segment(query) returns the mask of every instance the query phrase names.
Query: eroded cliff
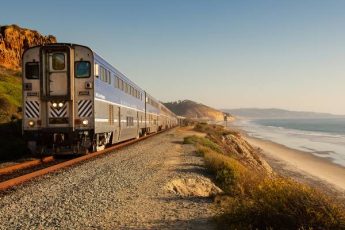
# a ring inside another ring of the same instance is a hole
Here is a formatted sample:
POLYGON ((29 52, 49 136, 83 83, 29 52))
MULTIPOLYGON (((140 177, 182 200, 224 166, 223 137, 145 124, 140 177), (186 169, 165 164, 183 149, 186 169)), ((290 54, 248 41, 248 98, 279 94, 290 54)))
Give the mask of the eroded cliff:
POLYGON ((21 57, 24 50, 30 47, 38 45, 45 44, 56 43, 57 41, 55 37, 51 35, 45 36, 34 30, 26 29, 27 28, 22 28, 16 25, 9 25, 5 26, 0 26, 0 65, 10 69, 21 69, 21 57))

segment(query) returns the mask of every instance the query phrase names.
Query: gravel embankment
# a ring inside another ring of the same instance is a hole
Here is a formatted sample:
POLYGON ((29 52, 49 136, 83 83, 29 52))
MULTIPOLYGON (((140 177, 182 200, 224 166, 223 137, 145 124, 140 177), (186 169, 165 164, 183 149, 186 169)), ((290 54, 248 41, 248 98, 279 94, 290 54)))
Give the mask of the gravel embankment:
POLYGON ((211 198, 182 197, 166 190, 166 184, 173 179, 188 177, 202 177, 207 175, 203 166, 202 158, 195 155, 192 146, 181 145, 183 134, 175 129, 108 155, 56 173, 45 176, 6 193, 0 194, 0 229, 114 229, 123 228, 146 229, 150 228, 155 229, 167 228, 172 229, 211 229, 215 226, 211 219, 214 214, 211 198))

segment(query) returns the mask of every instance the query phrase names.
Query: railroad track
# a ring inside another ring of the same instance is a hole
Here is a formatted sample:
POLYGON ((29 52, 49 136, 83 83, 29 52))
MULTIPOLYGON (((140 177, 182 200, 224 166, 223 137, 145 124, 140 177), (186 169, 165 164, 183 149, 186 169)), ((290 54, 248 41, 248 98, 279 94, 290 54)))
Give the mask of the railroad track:
POLYGON ((33 179, 61 169, 66 168, 87 160, 103 155, 112 151, 118 149, 131 145, 138 142, 166 131, 168 131, 164 130, 159 132, 144 136, 138 139, 134 139, 114 145, 103 150, 74 158, 65 160, 57 159, 51 156, 50 157, 46 157, 40 160, 35 160, 22 163, 0 169, 0 191, 4 191, 9 189, 13 187, 24 183, 29 181, 33 179))

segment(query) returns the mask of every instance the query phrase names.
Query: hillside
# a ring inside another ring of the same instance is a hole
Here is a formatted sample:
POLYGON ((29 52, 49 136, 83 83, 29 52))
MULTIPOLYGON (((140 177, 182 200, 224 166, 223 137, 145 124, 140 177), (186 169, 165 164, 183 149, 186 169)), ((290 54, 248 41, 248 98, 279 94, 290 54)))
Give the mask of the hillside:
POLYGON ((8 25, 4 26, 0 26, 0 65, 10 69, 21 69, 21 57, 24 50, 30 47, 43 44, 56 43, 56 38, 51 35, 46 36, 42 35, 37 31, 24 28, 22 28, 16 25, 8 25))
POLYGON ((303 111, 292 111, 281 109, 277 109, 273 108, 269 109, 249 108, 244 108, 242 109, 223 109, 223 111, 227 112, 239 117, 246 118, 252 118, 263 119, 268 118, 266 119, 273 118, 271 119, 278 118, 284 118, 288 119, 299 118, 344 118, 345 116, 345 115, 337 115, 326 113, 307 112, 303 111))
POLYGON ((21 117, 21 100, 22 102, 21 93, 21 57, 24 50, 30 47, 43 44, 54 43, 56 42, 56 38, 50 35, 46 36, 42 35, 37 31, 19 27, 16 25, 11 25, 7 26, 0 26, 0 123, 8 122, 13 119, 21 117))
POLYGON ((211 120, 220 121, 224 119, 224 114, 223 112, 210 107, 190 100, 183 100, 185 101, 181 101, 164 103, 164 105, 177 115, 193 119, 198 119, 211 120))
POLYGON ((20 117, 20 108, 22 99, 21 96, 21 75, 20 71, 11 70, 0 67, 0 123, 7 122, 13 118, 20 117))

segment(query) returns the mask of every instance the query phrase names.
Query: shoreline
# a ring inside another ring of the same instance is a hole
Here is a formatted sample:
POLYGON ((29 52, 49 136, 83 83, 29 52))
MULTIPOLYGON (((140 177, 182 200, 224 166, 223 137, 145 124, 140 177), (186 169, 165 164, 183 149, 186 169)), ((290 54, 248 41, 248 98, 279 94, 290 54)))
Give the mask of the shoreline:
POLYGON ((284 176, 290 177, 300 182, 309 184, 315 187, 317 187, 342 199, 345 199, 345 168, 332 162, 328 159, 318 157, 310 153, 290 148, 281 144, 268 140, 248 136, 243 129, 241 132, 244 133, 244 138, 253 146, 261 149, 261 155, 277 174, 284 176))

